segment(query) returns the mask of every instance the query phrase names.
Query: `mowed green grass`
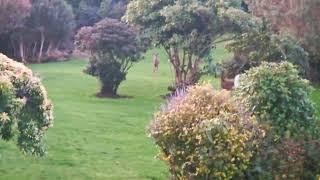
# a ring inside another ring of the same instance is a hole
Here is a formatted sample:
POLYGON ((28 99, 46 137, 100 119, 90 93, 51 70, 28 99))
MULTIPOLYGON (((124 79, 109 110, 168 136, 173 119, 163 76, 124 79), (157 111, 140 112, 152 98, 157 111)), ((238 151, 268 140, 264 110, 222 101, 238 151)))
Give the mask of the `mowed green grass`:
POLYGON ((32 65, 32 69, 39 74, 55 107, 55 118, 54 125, 47 133, 46 142, 48 149, 48 156, 40 159, 22 155, 13 143, 0 142, 0 179, 72 179, 76 180, 85 179, 164 179, 169 176, 163 163, 155 158, 157 151, 151 139, 147 137, 146 132, 147 126, 152 118, 153 114, 158 108, 162 101, 160 95, 166 94, 166 88, 171 82, 170 68, 164 59, 157 74, 152 73, 152 63, 150 52, 144 60, 134 66, 127 76, 127 80, 120 86, 119 94, 133 97, 129 99, 100 99, 95 96, 99 89, 99 82, 93 77, 87 75, 82 72, 87 63, 85 60, 72 60, 67 62, 32 65))
POLYGON ((170 67, 164 52, 160 50, 154 50, 147 53, 144 59, 133 67, 128 74, 127 79, 121 86, 119 90, 120 95, 133 96, 128 99, 100 99, 95 96, 99 89, 99 83, 96 78, 87 75, 82 72, 88 61, 81 59, 75 59, 66 62, 31 65, 31 67, 41 78, 55 107, 55 119, 54 126, 50 128, 46 136, 46 142, 48 150, 48 157, 38 158, 22 155, 13 142, 6 142, 0 141, 0 179, 28 179, 32 180, 43 179, 73 179, 77 180, 84 179, 168 179, 168 171, 164 164, 156 158, 157 150, 151 139, 147 137, 147 127, 155 112, 164 101, 160 96, 167 93, 167 88, 174 81, 170 67), (152 52, 160 53, 161 62, 159 72, 155 74, 152 70, 152 52))
MULTIPOLYGON (((160 160, 156 159, 157 149, 151 139, 147 137, 146 129, 154 113, 164 101, 159 96, 167 93, 167 88, 174 80, 166 57, 162 51, 156 50, 161 56, 160 71, 156 74, 152 73, 152 51, 148 52, 145 59, 134 66, 130 71, 125 82, 121 86, 118 93, 133 97, 128 99, 99 99, 95 95, 99 88, 99 82, 93 77, 81 73, 86 64, 86 60, 76 59, 67 62, 32 65, 31 67, 41 78, 55 107, 55 119, 54 126, 50 128, 46 136, 46 142, 48 150, 48 157, 38 158, 22 155, 13 142, 6 142, 0 141, 0 179, 9 180, 28 180, 61 179, 65 180, 112 179, 168 179, 169 175, 166 166, 160 160)), ((217 59, 230 56, 224 52, 223 47, 216 49, 217 59)), ((320 103, 320 90, 314 94, 314 99, 320 103)), ((216 85, 218 80, 212 79, 216 85)))

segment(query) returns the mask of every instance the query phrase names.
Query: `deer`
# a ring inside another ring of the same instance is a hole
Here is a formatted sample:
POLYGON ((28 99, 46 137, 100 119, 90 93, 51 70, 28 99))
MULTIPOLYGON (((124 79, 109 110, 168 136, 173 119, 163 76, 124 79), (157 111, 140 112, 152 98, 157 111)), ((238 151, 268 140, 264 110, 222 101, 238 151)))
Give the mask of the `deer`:
POLYGON ((158 53, 157 53, 153 55, 153 71, 154 73, 158 72, 160 62, 158 53))
POLYGON ((230 79, 226 77, 224 73, 222 73, 221 78, 221 88, 224 89, 228 90, 232 90, 234 86, 234 79, 230 79))

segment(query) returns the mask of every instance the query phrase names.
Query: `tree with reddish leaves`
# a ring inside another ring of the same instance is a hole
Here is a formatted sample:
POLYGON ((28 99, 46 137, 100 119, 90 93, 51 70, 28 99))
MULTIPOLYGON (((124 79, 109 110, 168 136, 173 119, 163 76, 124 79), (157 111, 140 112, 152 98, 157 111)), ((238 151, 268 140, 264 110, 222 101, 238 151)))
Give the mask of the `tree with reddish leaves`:
POLYGON ((300 37, 304 36, 310 29, 309 23, 306 16, 311 14, 316 13, 317 6, 311 7, 309 6, 317 1, 313 0, 258 0, 260 1, 254 0, 247 0, 250 10, 254 15, 259 17, 263 17, 267 19, 271 22, 274 31, 289 31, 300 37), (309 13, 305 14, 308 7, 309 13))
POLYGON ((310 56, 311 72, 311 79, 315 82, 320 82, 320 57, 319 48, 320 34, 319 36, 320 28, 320 0, 245 0, 249 4, 249 8, 253 15, 265 18, 271 23, 272 29, 274 32, 279 33, 288 32, 297 38, 301 41, 304 47, 308 52, 310 56))
POLYGON ((24 22, 26 17, 30 15, 31 5, 29 0, 0 0, 0 25, 1 23, 0 30, 0 34, 8 32, 24 26, 24 22))
POLYGON ((74 24, 74 16, 71 7, 63 0, 0 0, 0 50, 11 57, 14 57, 25 63, 36 62, 40 63, 44 60, 48 59, 49 56, 55 53, 57 59, 62 58, 68 55, 67 53, 68 49, 67 44, 70 44, 71 38, 74 34, 73 32, 74 24), (60 56, 56 55, 60 52, 60 56))
POLYGON ((98 77, 102 85, 100 92, 98 95, 104 97, 117 97, 117 91, 120 84, 125 79, 129 69, 130 69, 135 62, 139 61, 141 57, 141 53, 146 50, 140 46, 140 42, 138 38, 138 33, 130 26, 117 20, 106 18, 97 23, 91 27, 82 27, 75 38, 76 40, 76 44, 81 50, 90 52, 91 54, 90 61, 85 71, 87 74, 98 77))
MULTIPOLYGON (((22 28, 24 27, 26 18, 30 15, 31 9, 31 4, 29 0, 0 0, 0 25, 1 23, 0 30, 0 35, 4 35, 8 37, 9 33, 14 31, 18 31, 22 28)), ((20 56, 22 61, 25 62, 24 54, 23 49, 23 40, 22 36, 20 36, 16 39, 18 39, 18 43, 20 56)), ((8 50, 8 47, 6 47, 5 50, 8 50)))

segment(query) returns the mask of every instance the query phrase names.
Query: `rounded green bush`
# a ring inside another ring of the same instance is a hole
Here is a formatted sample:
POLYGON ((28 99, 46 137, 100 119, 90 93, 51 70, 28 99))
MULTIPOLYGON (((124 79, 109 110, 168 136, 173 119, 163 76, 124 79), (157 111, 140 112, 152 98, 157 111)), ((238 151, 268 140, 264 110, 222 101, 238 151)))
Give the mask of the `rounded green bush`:
POLYGON ((0 55, 0 137, 4 140, 10 140, 16 135, 18 136, 17 141, 18 141, 18 145, 23 152, 41 156, 45 154, 45 150, 42 143, 44 134, 48 128, 53 124, 53 107, 47 96, 45 89, 41 83, 39 78, 34 75, 31 70, 20 63, 14 61, 1 54, 0 55))
POLYGON ((284 62, 280 63, 263 63, 259 66, 251 69, 241 76, 240 86, 234 91, 234 96, 238 99, 253 112, 261 123, 266 123, 270 124, 271 129, 277 136, 290 138, 291 137, 299 136, 308 132, 310 133, 314 133, 316 126, 315 110, 312 102, 310 98, 311 88, 307 80, 301 78, 297 69, 290 62, 284 62))
POLYGON ((320 148, 317 120, 312 102, 310 98, 311 88, 307 80, 302 79, 299 75, 299 71, 290 63, 285 62, 281 63, 263 63, 258 67, 252 68, 241 76, 240 80, 240 84, 235 90, 233 95, 243 106, 248 111, 255 115, 259 123, 266 131, 265 137, 260 143, 259 147, 251 160, 251 166, 245 171, 246 179, 316 179, 319 173, 319 146, 320 148))

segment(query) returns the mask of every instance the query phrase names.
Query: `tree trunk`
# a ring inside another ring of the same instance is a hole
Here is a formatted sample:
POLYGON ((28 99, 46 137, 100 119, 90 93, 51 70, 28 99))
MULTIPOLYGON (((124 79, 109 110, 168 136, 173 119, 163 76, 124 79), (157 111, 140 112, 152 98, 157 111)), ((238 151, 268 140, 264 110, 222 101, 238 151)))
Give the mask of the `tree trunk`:
POLYGON ((53 42, 51 40, 50 42, 47 49, 46 54, 49 55, 51 51, 53 46, 53 42))
POLYGON ((183 50, 182 61, 182 63, 180 67, 181 77, 181 78, 185 85, 186 80, 185 77, 187 73, 187 68, 185 64, 186 62, 186 50, 183 50))
POLYGON ((43 49, 44 44, 45 40, 44 32, 42 30, 41 33, 41 38, 40 47, 39 54, 37 62, 40 63, 41 63, 41 61, 43 49))
POLYGON ((180 64, 179 52, 177 48, 173 48, 172 56, 171 59, 172 59, 171 62, 174 68, 175 72, 175 84, 176 88, 180 88, 180 87, 184 86, 180 64))
POLYGON ((32 58, 35 58, 36 56, 37 45, 37 41, 35 41, 34 44, 32 52, 32 58))
POLYGON ((104 97, 116 97, 117 95, 117 88, 116 86, 106 85, 102 85, 99 95, 99 96, 104 97))
POLYGON ((197 57, 192 65, 190 72, 190 76, 188 82, 189 80, 189 85, 192 85, 198 82, 200 78, 201 74, 200 76, 199 67, 200 62, 201 64, 201 59, 198 58, 197 57))
POLYGON ((23 63, 26 63, 24 53, 24 45, 22 36, 20 34, 19 43, 19 48, 21 60, 23 63))
POLYGON ((61 41, 58 41, 56 44, 55 48, 53 49, 56 51, 58 51, 59 50, 61 45, 61 41))
POLYGON ((184 77, 184 80, 185 82, 188 81, 189 76, 188 78, 189 71, 190 73, 192 70, 193 65, 192 62, 193 55, 191 54, 189 54, 188 57, 188 63, 186 73, 184 77))
POLYGON ((17 52, 17 48, 16 45, 12 39, 11 38, 10 42, 13 49, 13 55, 14 57, 18 57, 19 56, 17 52))
POLYGON ((195 84, 199 79, 200 75, 199 70, 199 64, 201 63, 200 59, 194 59, 194 62, 193 60, 193 54, 187 51, 188 50, 183 50, 182 55, 180 58, 179 49, 174 47, 172 48, 165 47, 165 49, 167 53, 170 58, 170 62, 172 65, 174 69, 175 81, 175 87, 169 87, 170 89, 169 90, 175 91, 175 90, 180 88, 184 88, 187 86, 195 84))

